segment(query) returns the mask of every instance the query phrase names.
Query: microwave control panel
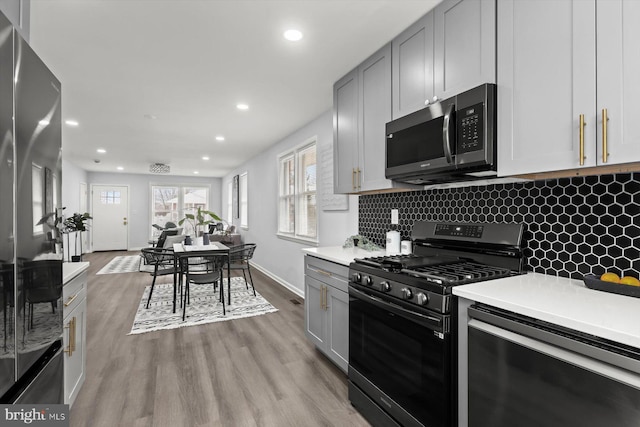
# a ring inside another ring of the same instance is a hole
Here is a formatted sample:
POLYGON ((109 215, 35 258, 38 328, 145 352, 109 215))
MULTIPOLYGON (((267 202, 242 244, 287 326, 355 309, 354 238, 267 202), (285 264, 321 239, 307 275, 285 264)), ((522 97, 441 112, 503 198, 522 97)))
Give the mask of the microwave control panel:
POLYGON ((475 151, 483 149, 483 137, 484 131, 483 127, 484 119, 484 104, 480 103, 475 105, 461 109, 456 111, 457 121, 457 153, 462 153, 475 151))

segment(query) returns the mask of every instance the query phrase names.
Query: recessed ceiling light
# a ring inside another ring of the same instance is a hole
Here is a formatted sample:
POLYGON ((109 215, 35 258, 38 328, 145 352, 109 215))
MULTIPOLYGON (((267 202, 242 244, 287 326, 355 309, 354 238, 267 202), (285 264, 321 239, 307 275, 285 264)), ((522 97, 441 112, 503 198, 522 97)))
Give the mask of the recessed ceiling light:
POLYGON ((74 127, 79 125, 79 123, 77 121, 73 120, 66 120, 65 122, 68 126, 72 126, 74 127))
POLYGON ((154 120, 158 117, 152 114, 145 114, 144 117, 145 118, 150 120, 154 120))
POLYGON ((248 110, 249 108, 250 107, 246 104, 240 103, 236 105, 237 109, 242 110, 248 110))
POLYGON ((116 169, 121 171, 125 169, 121 166, 118 166, 116 169))
POLYGON ((219 135, 214 138, 218 141, 224 141, 225 139, 225 137, 221 135, 219 135))
POLYGON ((44 119, 42 120, 40 120, 39 123, 40 125, 45 126, 49 125, 51 123, 48 120, 44 119))
POLYGON ((197 171, 192 172, 195 174, 199 174, 199 172, 197 171))
POLYGON ((206 160, 204 161, 211 159, 207 156, 203 156, 202 159, 202 160, 206 160))
POLYGON ((303 37, 303 33, 298 30, 294 29, 290 29, 286 31, 285 30, 284 34, 284 38, 290 41, 298 41, 302 39, 303 37))
POLYGON ((97 152, 102 154, 106 153, 106 150, 102 148, 100 148, 96 150, 97 152))

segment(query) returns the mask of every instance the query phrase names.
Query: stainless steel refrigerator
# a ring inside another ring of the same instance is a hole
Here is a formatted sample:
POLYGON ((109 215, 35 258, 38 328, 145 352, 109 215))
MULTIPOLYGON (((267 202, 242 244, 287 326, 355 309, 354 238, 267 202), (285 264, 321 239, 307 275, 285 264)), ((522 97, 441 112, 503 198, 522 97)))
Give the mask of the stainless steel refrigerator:
POLYGON ((60 83, 34 52, 12 27, 7 18, 0 13, 0 284, 2 291, 2 325, 0 345, 0 403, 52 404, 63 403, 64 376, 62 350, 62 242, 58 228, 61 209, 61 96, 60 83))

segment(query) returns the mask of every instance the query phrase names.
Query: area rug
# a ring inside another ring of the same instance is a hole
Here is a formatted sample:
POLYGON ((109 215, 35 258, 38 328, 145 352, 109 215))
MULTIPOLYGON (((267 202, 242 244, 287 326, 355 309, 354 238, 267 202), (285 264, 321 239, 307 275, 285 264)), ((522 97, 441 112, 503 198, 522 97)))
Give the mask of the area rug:
POLYGON ((141 258, 140 255, 133 255, 131 256, 116 256, 106 265, 102 269, 96 273, 98 275, 107 274, 124 273, 139 272, 141 258))
MULTIPOLYGON (((156 331, 237 319, 261 315, 279 311, 257 292, 255 297, 250 284, 248 291, 243 277, 233 277, 231 283, 231 305, 226 305, 226 316, 222 312, 222 304, 219 300, 219 289, 214 293, 212 285, 191 285, 190 303, 186 310, 186 319, 182 321, 182 309, 178 301, 176 313, 173 313, 173 283, 156 284, 153 293, 149 309, 145 308, 150 289, 150 285, 146 287, 141 299, 134 321, 130 335, 156 331)), ((227 284, 225 278, 225 301, 227 301, 227 284)))

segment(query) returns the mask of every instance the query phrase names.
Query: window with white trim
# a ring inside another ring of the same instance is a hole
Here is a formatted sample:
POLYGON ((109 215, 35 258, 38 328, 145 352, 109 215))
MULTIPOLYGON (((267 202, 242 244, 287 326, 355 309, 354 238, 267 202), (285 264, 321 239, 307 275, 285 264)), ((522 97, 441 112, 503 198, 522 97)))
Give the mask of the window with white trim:
MULTIPOLYGON (((174 222, 177 226, 180 219, 184 218, 185 213, 190 213, 195 214, 198 207, 208 210, 209 192, 209 187, 184 186, 174 185, 161 186, 151 185, 151 191, 152 195, 151 200, 151 223, 165 228, 166 222, 174 222)), ((181 227, 184 227, 183 234, 192 234, 194 231, 192 221, 185 221, 181 227)), ((156 237, 161 233, 153 228, 153 233, 152 237, 156 237)))
POLYGON ((317 241, 317 215, 316 192, 316 138, 314 137, 295 149, 280 155, 278 159, 279 189, 278 214, 278 235, 309 241, 317 241))
POLYGON ((247 172, 245 172, 239 176, 239 190, 240 212, 240 226, 243 228, 248 228, 248 177, 247 172))

